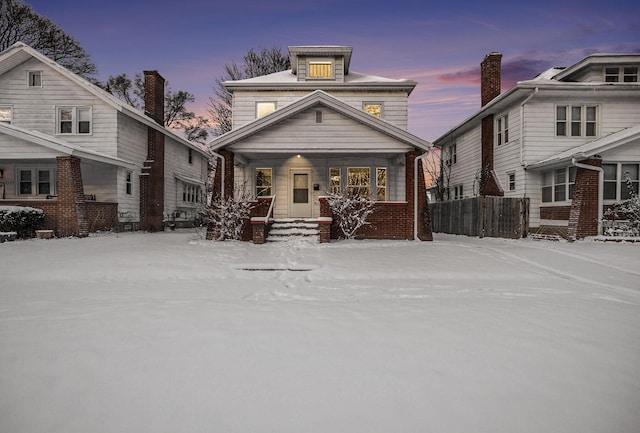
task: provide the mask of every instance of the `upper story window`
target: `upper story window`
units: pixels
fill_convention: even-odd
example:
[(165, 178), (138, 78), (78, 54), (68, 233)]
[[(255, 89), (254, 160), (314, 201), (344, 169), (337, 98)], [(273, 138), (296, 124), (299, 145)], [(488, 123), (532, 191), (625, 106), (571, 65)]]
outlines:
[(632, 82), (634, 83), (639, 81), (639, 66), (625, 66), (623, 67), (605, 67), (605, 82), (623, 82), (628, 83)]
[(0, 106), (0, 122), (7, 123), (11, 123), (12, 121), (12, 107), (8, 106)]
[(92, 122), (92, 112), (90, 107), (58, 107), (56, 111), (57, 133), (60, 134), (91, 134), (92, 130), (91, 126)]
[(333, 62), (329, 61), (312, 61), (310, 60), (308, 64), (308, 69), (307, 78), (316, 79), (329, 79), (333, 78)]
[(505, 144), (509, 141), (508, 130), (509, 126), (508, 125), (508, 115), (503, 115), (505, 116), (499, 117), (496, 121), (496, 144), (499, 146)]
[(453, 143), (445, 148), (443, 157), (445, 165), (450, 166), (453, 164), (457, 163), (457, 147), (456, 143)]
[(514, 172), (509, 172), (511, 173), (507, 173), (507, 178), (508, 190), (511, 191), (515, 191), (516, 189), (516, 176)]
[(188, 150), (188, 162), (189, 164), (193, 164), (193, 151), (190, 147)]
[(275, 111), (276, 107), (276, 102), (270, 101), (268, 102), (257, 102), (256, 105), (256, 118), (258, 118)]
[(597, 134), (597, 106), (576, 106), (556, 106), (556, 136), (585, 137), (595, 137)]
[(380, 103), (364, 103), (363, 106), (364, 111), (370, 114), (379, 118), (382, 117), (382, 104)]
[(42, 85), (42, 71), (27, 71), (27, 83), (28, 87), (41, 87)]

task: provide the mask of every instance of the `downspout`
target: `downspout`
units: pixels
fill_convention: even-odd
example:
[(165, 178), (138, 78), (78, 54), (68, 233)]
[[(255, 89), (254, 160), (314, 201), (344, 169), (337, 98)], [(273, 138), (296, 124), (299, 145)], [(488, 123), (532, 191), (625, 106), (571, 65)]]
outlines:
[(521, 103), (520, 108), (520, 162), (521, 166), (525, 167), (523, 154), (524, 150), (524, 106), (532, 97), (536, 95), (538, 91), (538, 87), (535, 87), (534, 92), (532, 93)]
[[(419, 240), (418, 237), (418, 166), (419, 166), (418, 162), (423, 160), (428, 156), (429, 152), (428, 151), (423, 154), (415, 158), (414, 163), (414, 240)], [(424, 176), (423, 174), (422, 179), (424, 183)]]
[(598, 235), (602, 235), (603, 206), (604, 173), (604, 169), (601, 167), (597, 167), (577, 162), (575, 156), (571, 161), (573, 166), (580, 168), (596, 171), (598, 171), (599, 175), (598, 186)]
[[(209, 153), (214, 157), (220, 159), (222, 172), (221, 175), (221, 196), (224, 197), (225, 189), (225, 158), (221, 155), (209, 149)], [(218, 168), (219, 167), (216, 167), (216, 172)]]

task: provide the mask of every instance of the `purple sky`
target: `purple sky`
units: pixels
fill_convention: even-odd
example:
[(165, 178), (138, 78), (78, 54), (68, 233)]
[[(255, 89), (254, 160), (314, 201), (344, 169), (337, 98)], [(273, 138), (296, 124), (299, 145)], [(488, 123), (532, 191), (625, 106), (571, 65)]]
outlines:
[(308, 2), (285, 0), (162, 0), (148, 1), (126, 0), (32, 0), (27, 2), (40, 14), (49, 18), (77, 39), (96, 63), (102, 80), (119, 73), (134, 74), (146, 69), (158, 69), (173, 90), (185, 90), (195, 94), (196, 102), (191, 108), (204, 116), (215, 76), (221, 76), (223, 65), (233, 60), (239, 61), (248, 49), (277, 46), (284, 51), (291, 45), (344, 45), (353, 47), (351, 67), (354, 71), (393, 78), (409, 78), (419, 83), (409, 100), (409, 131), (425, 139), (433, 140), (474, 113), (479, 107), (479, 63), (491, 50), (503, 53), (503, 92), (517, 81), (528, 79), (552, 66), (568, 66), (594, 52), (640, 52), (640, 2), (631, 0), (591, 1), (542, 0), (526, 2), (508, 1), (354, 0), (319, 0)]

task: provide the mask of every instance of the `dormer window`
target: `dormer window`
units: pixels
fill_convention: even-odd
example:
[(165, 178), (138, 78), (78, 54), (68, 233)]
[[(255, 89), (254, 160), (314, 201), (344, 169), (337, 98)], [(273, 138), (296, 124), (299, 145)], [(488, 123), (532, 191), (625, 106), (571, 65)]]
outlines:
[(364, 111), (370, 114), (379, 118), (381, 117), (382, 111), (382, 104), (380, 103), (364, 103), (363, 106)]
[(329, 61), (309, 61), (308, 66), (308, 72), (307, 77), (313, 79), (329, 79), (333, 78), (333, 62)]
[(275, 111), (276, 107), (276, 103), (274, 102), (257, 102), (256, 105), (256, 118), (258, 118)]
[(639, 69), (637, 66), (627, 66), (623, 67), (605, 67), (605, 82), (617, 82), (634, 83), (639, 81), (639, 77), (638, 73)]

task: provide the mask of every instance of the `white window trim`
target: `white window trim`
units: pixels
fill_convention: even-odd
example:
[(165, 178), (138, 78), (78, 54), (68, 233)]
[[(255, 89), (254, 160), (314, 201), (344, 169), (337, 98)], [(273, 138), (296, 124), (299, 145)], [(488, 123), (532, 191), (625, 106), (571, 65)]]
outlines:
[(362, 186), (353, 185), (353, 186), (349, 184), (349, 170), (356, 169), (367, 169), (369, 172), (369, 183), (367, 186), (367, 188), (369, 192), (369, 197), (372, 193), (372, 186), (371, 167), (361, 166), (354, 166), (352, 167), (347, 167), (346, 173), (347, 177), (347, 180), (346, 185), (347, 191), (349, 191), (354, 188), (359, 188)]
[[(615, 182), (616, 186), (616, 199), (603, 198), (605, 204), (612, 204), (622, 200), (622, 189), (626, 187), (625, 173), (621, 170), (623, 165), (640, 165), (640, 162), (636, 161), (624, 161), (612, 162), (608, 161), (602, 163), (602, 166), (607, 165), (616, 165), (616, 177)], [(610, 180), (603, 180), (604, 183), (613, 183), (614, 181)]]
[[(256, 167), (253, 174), (254, 190), (255, 197), (266, 197), (273, 196), (275, 189), (275, 184), (274, 171), (272, 167)], [(259, 195), (257, 181), (257, 174), (258, 170), (271, 170), (271, 184), (269, 187), (271, 190), (271, 194), (267, 195)], [(267, 188), (264, 186), (259, 186), (262, 188)]]
[[(343, 183), (342, 178), (342, 171), (341, 167), (329, 167), (328, 174), (328, 181), (329, 193), (339, 193), (341, 192)], [(338, 173), (339, 181), (337, 186), (332, 185), (331, 182), (331, 170), (338, 170)]]
[[(335, 60), (322, 58), (323, 59), (315, 59), (311, 58), (307, 60), (306, 80), (331, 80), (335, 79)], [(331, 73), (330, 77), (310, 77), (311, 64), (327, 64), (331, 65), (330, 69)]]
[(496, 118), (495, 123), (494, 143), (498, 147), (509, 143), (509, 123), (508, 114), (504, 115)]
[[(383, 102), (375, 101), (364, 101), (362, 104), (362, 109), (369, 114), (382, 119), (384, 116), (384, 106)], [(375, 116), (375, 115), (366, 111), (366, 106), (379, 106), (380, 108), (380, 114), (379, 116)]]
[[(554, 127), (554, 133), (556, 138), (569, 139), (591, 139), (599, 137), (600, 127), (600, 105), (596, 104), (581, 104), (556, 104), (554, 115), (555, 120)], [(571, 135), (572, 125), (572, 108), (579, 107), (581, 108), (581, 135)], [(596, 111), (595, 116), (595, 128), (594, 135), (586, 135), (587, 115), (587, 109), (592, 107), (594, 107)], [(558, 108), (563, 106), (566, 110), (566, 119), (564, 120), (565, 126), (565, 135), (558, 135)]]
[[(41, 70), (27, 70), (26, 73), (26, 83), (28, 88), (39, 88), (43, 87), (43, 71)], [(36, 73), (39, 74), (40, 78), (40, 84), (38, 85), (31, 85), (31, 75)]]
[[(516, 175), (515, 171), (511, 171), (506, 173), (506, 177), (507, 177), (506, 181), (507, 189), (508, 192), (512, 192), (517, 191)], [(511, 178), (513, 175), (513, 189), (511, 189), (512, 181), (511, 183)]]
[[(125, 194), (128, 195), (133, 195), (133, 171), (129, 170), (126, 170), (125, 175)], [(129, 191), (127, 191), (127, 187), (129, 187)]]
[[(52, 166), (43, 166), (23, 165), (16, 167), (15, 178), (16, 179), (15, 186), (16, 190), (15, 192), (17, 197), (21, 198), (28, 197), (36, 197), (55, 196), (57, 193), (56, 168)], [(21, 171), (31, 171), (32, 194), (20, 194), (21, 175)], [(49, 175), (50, 191), (47, 193), (39, 193), (39, 181), (38, 177), (39, 171), (48, 171)]]
[(1, 122), (11, 124), (13, 121), (13, 106), (9, 105), (0, 105), (0, 110), (4, 109), (8, 110), (9, 118), (7, 121), (0, 121)]
[[(256, 101), (255, 106), (255, 117), (256, 119), (262, 117), (271, 113), (277, 110), (277, 102), (275, 101)], [(260, 106), (263, 105), (268, 105), (266, 104), (272, 105), (273, 109), (270, 111), (264, 113), (264, 114), (260, 115)]]
[[(387, 167), (376, 167), (375, 171), (376, 191), (375, 197), (377, 201), (388, 201), (388, 189), (389, 175), (389, 171)], [(386, 185), (384, 186), (379, 186), (378, 183), (378, 170), (385, 170)], [(384, 188), (385, 191), (385, 195), (383, 200), (379, 200), (377, 197), (379, 187), (380, 188)]]
[[(635, 83), (640, 82), (640, 65), (632, 64), (634, 65), (606, 65), (603, 69), (603, 81), (610, 83), (625, 83), (625, 77), (634, 75), (629, 74), (625, 74), (625, 68), (636, 68), (635, 81), (626, 81), (626, 83)], [(616, 69), (618, 73), (614, 74), (608, 74), (606, 69)], [(615, 81), (607, 81), (607, 77), (615, 77), (618, 79)]]
[[(57, 135), (78, 135), (87, 136), (93, 134), (93, 112), (91, 106), (55, 106), (56, 132)], [(62, 110), (72, 110), (72, 118), (71, 122), (72, 132), (66, 133), (61, 132), (60, 123), (61, 125), (60, 112)], [(89, 114), (89, 133), (82, 133), (78, 132), (79, 128), (78, 125), (79, 123), (78, 112), (82, 110), (88, 110)]]

